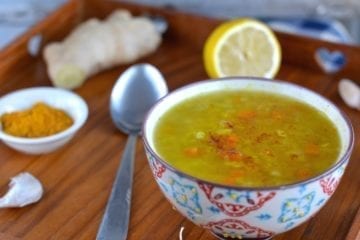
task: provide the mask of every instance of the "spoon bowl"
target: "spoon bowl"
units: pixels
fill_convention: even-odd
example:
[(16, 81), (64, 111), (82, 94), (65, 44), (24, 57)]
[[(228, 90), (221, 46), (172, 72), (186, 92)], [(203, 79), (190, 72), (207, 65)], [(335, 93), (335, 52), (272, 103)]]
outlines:
[(161, 73), (156, 68), (149, 64), (137, 64), (129, 68), (123, 73), (115, 84), (112, 91), (110, 99), (110, 109), (111, 117), (115, 125), (123, 132), (128, 134), (139, 133), (146, 113), (157, 100), (167, 94), (167, 86)]
[(111, 240), (120, 239), (125, 240), (127, 236), (129, 222), (131, 198), (132, 180), (134, 160), (134, 153), (137, 137), (140, 134), (143, 121), (148, 110), (161, 98), (166, 95), (168, 91), (165, 80), (159, 71), (153, 66), (149, 64), (137, 64), (127, 69), (118, 79), (113, 88), (110, 99), (110, 113), (113, 121), (117, 128), (129, 136), (115, 181), (113, 185), (111, 193), (97, 236), (97, 240)]

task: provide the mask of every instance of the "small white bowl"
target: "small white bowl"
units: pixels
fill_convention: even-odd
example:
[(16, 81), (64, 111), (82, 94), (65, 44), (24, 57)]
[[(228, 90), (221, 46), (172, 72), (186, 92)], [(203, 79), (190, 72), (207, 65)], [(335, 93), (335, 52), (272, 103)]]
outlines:
[(0, 116), (5, 113), (22, 110), (29, 108), (38, 102), (43, 102), (53, 107), (63, 110), (70, 115), (74, 122), (70, 128), (56, 134), (50, 136), (37, 138), (26, 138), (13, 136), (3, 132), (0, 123), (0, 139), (8, 146), (21, 152), (32, 154), (42, 154), (51, 152), (59, 148), (69, 141), (80, 128), (82, 127), (86, 120), (88, 115), (88, 108), (86, 102), (78, 95), (70, 91), (58, 88), (50, 87), (35, 87), (33, 88), (21, 89), (5, 95), (0, 98)]

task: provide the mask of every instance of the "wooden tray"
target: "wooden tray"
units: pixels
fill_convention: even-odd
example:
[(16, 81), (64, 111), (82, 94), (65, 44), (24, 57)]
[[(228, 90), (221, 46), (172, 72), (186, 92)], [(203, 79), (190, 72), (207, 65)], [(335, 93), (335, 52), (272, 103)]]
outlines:
[[(110, 118), (108, 108), (110, 91), (116, 79), (127, 66), (121, 66), (92, 77), (80, 88), (75, 91), (88, 102), (90, 113), (88, 121), (72, 141), (65, 147), (53, 153), (39, 156), (26, 155), (16, 152), (1, 144), (0, 149), (0, 192), (6, 192), (9, 178), (23, 171), (29, 171), (41, 180), (45, 188), (45, 195), (39, 203), (24, 208), (0, 210), (0, 239), (31, 239), (35, 240), (52, 239), (95, 239), (96, 235), (122, 153), (127, 136), (119, 132), (114, 126)], [(32, 57), (27, 54), (27, 44), (32, 35), (41, 34), (45, 43), (53, 40), (62, 39), (79, 22), (92, 16), (103, 17), (117, 8), (127, 8), (135, 14), (149, 13), (163, 15), (169, 20), (170, 28), (164, 36), (164, 41), (157, 52), (141, 61), (153, 64), (161, 70), (167, 80), (170, 90), (191, 82), (207, 79), (202, 63), (202, 47), (205, 39), (211, 31), (220, 21), (181, 13), (168, 10), (128, 5), (119, 2), (100, 0), (78, 1), (72, 0), (18, 39), (0, 53), (0, 95), (20, 88), (45, 85), (51, 85), (46, 73), (46, 68), (41, 56)], [(337, 84), (340, 78), (347, 77), (360, 82), (360, 48), (330, 43), (278, 33), (283, 51), (283, 62), (277, 78), (303, 85), (327, 97), (348, 114), (354, 126), (356, 137), (354, 151), (349, 165), (336, 193), (321, 211), (309, 221), (293, 230), (273, 238), (278, 240), (315, 239), (349, 240), (360, 239), (360, 190), (360, 150), (358, 136), (360, 125), (360, 113), (345, 106), (337, 92)], [(196, 240), (215, 239), (208, 232), (188, 221), (174, 210), (160, 192), (153, 178), (144, 153), (141, 141), (137, 144), (134, 186), (131, 213), (131, 219), (128, 239), (178, 239), (180, 227), (184, 227), (183, 240)], [(320, 47), (341, 51), (347, 56), (347, 63), (343, 70), (333, 75), (325, 75), (314, 61), (314, 52)]]

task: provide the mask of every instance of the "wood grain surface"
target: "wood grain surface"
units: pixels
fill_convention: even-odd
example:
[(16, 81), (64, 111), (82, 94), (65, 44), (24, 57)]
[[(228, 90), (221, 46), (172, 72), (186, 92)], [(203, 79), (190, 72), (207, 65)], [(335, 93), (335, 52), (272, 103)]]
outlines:
[[(21, 154), (0, 143), (0, 193), (4, 193), (11, 177), (23, 171), (28, 171), (40, 179), (45, 189), (45, 194), (39, 203), (18, 209), (0, 209), (0, 240), (32, 240), (65, 239), (87, 240), (95, 238), (108, 198), (125, 143), (127, 136), (118, 131), (111, 121), (108, 108), (111, 88), (118, 77), (129, 65), (108, 70), (92, 77), (82, 86), (74, 91), (85, 99), (89, 107), (89, 118), (84, 126), (69, 144), (59, 150), (49, 154), (36, 156)], [(127, 8), (135, 14), (142, 14), (146, 13), (162, 15), (169, 21), (170, 27), (164, 36), (164, 40), (161, 46), (155, 53), (139, 62), (148, 62), (158, 67), (164, 75), (171, 91), (188, 83), (208, 78), (202, 64), (202, 48), (204, 41), (208, 35), (220, 21), (181, 13), (166, 9), (156, 9), (140, 6), (134, 6), (118, 2), (97, 0), (81, 1), (72, 0), (10, 45), (0, 53), (0, 96), (20, 88), (51, 85), (42, 56), (32, 57), (27, 54), (27, 41), (36, 34), (42, 34), (45, 43), (63, 38), (77, 24), (87, 18), (94, 16), (102, 18), (117, 8)], [(309, 221), (286, 233), (276, 236), (275, 240), (351, 240), (360, 239), (359, 231), (360, 227), (360, 150), (359, 146), (360, 112), (347, 108), (337, 93), (337, 85), (340, 78), (348, 77), (360, 84), (360, 49), (356, 47), (328, 43), (317, 40), (277, 33), (283, 50), (283, 62), (277, 78), (307, 87), (330, 99), (349, 116), (354, 126), (356, 141), (350, 163), (336, 192), (323, 209)], [(141, 140), (137, 144), (130, 226), (128, 240), (151, 240), (178, 239), (180, 228), (184, 227), (183, 240), (215, 240), (210, 233), (195, 225), (173, 210), (155, 183), (146, 159)], [(314, 52), (320, 47), (342, 51), (347, 57), (346, 67), (336, 74), (328, 75), (321, 71), (314, 59)]]

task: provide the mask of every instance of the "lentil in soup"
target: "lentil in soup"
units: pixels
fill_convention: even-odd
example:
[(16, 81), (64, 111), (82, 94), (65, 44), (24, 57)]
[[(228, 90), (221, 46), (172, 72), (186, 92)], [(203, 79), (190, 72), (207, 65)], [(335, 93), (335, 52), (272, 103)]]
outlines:
[(282, 95), (257, 91), (243, 90), (239, 91), (229, 90), (225, 90), (216, 92), (203, 94), (181, 102), (170, 109), (160, 118), (155, 129), (154, 136), (155, 148), (159, 155), (175, 168), (200, 179), (222, 184), (247, 187), (266, 187), (287, 184), (310, 178), (326, 170), (337, 160), (340, 150), (340, 138), (336, 127), (324, 113), (305, 103)]

